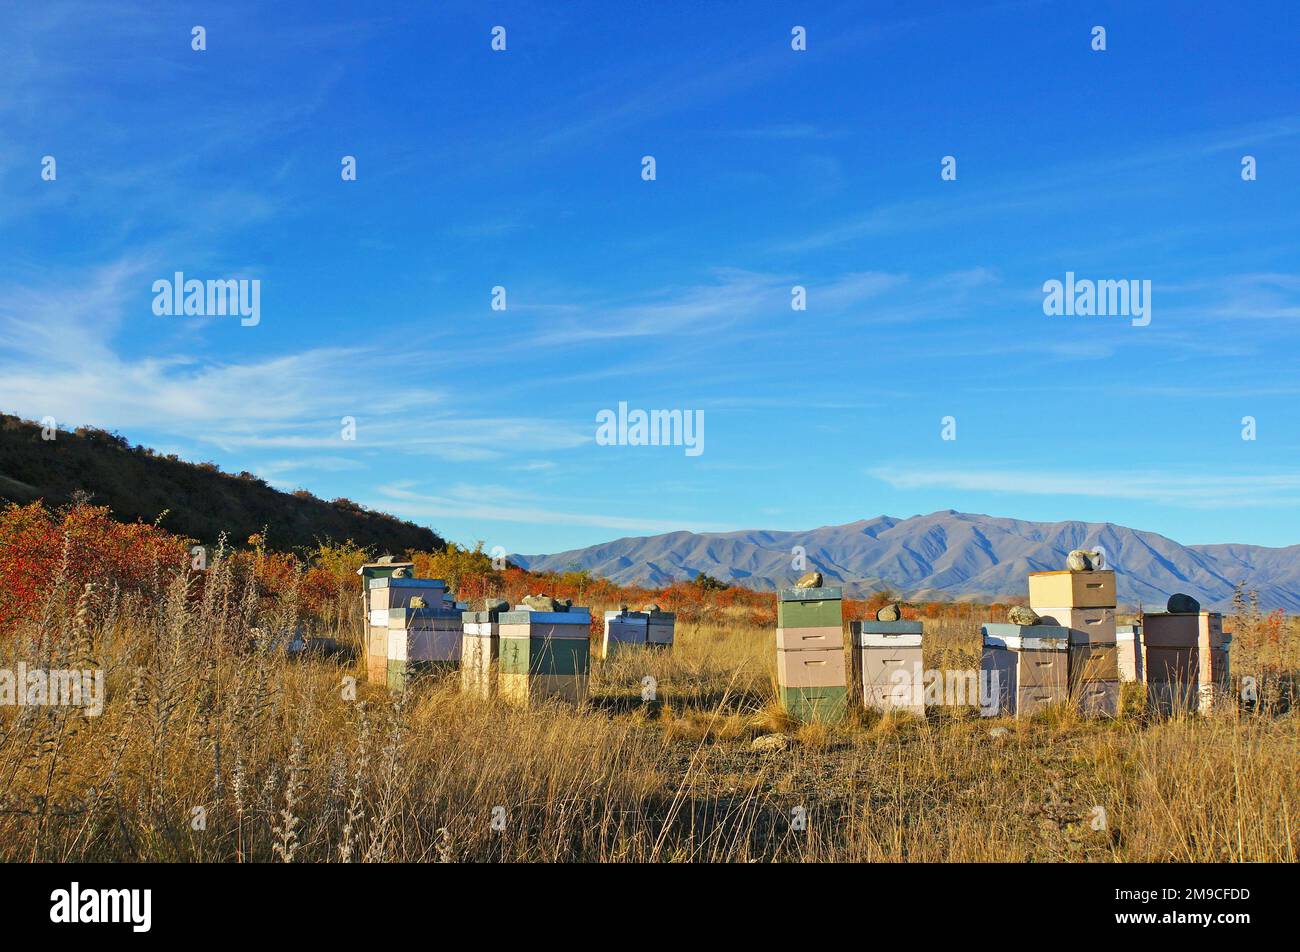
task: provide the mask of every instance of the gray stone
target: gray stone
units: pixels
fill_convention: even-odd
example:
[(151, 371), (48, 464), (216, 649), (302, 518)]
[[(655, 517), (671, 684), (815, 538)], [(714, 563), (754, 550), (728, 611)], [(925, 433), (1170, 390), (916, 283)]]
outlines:
[(876, 611), (876, 621), (897, 621), (901, 620), (901, 606), (898, 602), (884, 606)]
[(796, 582), (794, 587), (799, 588), (818, 588), (823, 586), (823, 578), (822, 573), (815, 571), (811, 571), (806, 573)]
[(1199, 613), (1201, 609), (1199, 601), (1189, 595), (1182, 593), (1175, 593), (1168, 598), (1167, 607), (1168, 613), (1185, 613), (1190, 614)]
[(1037, 612), (1027, 606), (1013, 606), (1008, 612), (1008, 621), (1012, 624), (1022, 626), (1033, 626), (1039, 624), (1041, 619)]
[(650, 614), (656, 613), (660, 611), (660, 606), (656, 604), (652, 603), (645, 606), (641, 609), (642, 612)]
[(554, 598), (545, 595), (535, 594), (524, 598), (522, 604), (528, 608), (535, 611), (546, 612), (556, 612), (558, 609), (558, 604)]
[(1072, 572), (1092, 571), (1104, 568), (1104, 555), (1099, 551), (1094, 551), (1077, 549), (1070, 552), (1067, 557), (1067, 568)]
[(778, 733), (763, 735), (755, 738), (751, 743), (751, 750), (762, 752), (774, 752), (787, 749), (791, 743), (791, 738), (787, 735)]
[(490, 597), (483, 600), (484, 611), (491, 612), (504, 612), (509, 610), (510, 606), (508, 601), (500, 598), (494, 598)]

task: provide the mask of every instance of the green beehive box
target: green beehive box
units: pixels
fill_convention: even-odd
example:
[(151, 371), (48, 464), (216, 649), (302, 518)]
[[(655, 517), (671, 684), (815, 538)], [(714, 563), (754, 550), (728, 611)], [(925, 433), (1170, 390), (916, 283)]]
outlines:
[(587, 675), (590, 668), (590, 642), (584, 638), (554, 638), (534, 637), (524, 638), (502, 637), (499, 644), (499, 668), (502, 674), (553, 675)]
[(839, 596), (839, 589), (814, 590), (815, 591), (832, 591), (837, 594), (832, 598), (819, 598), (779, 599), (777, 609), (777, 627), (786, 628), (842, 627), (842, 602)]
[(783, 708), (793, 718), (802, 722), (820, 721), (826, 723), (834, 723), (843, 720), (847, 709), (848, 688), (844, 685), (824, 687), (783, 687), (779, 689)]
[(421, 677), (436, 677), (449, 674), (458, 670), (459, 662), (437, 661), (406, 661), (389, 659), (387, 663), (387, 686), (390, 691), (400, 692), (405, 690), (409, 682)]

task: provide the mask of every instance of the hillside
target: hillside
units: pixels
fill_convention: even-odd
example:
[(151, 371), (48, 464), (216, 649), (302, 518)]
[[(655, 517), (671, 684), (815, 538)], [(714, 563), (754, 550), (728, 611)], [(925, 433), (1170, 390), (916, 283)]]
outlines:
[(242, 544), (252, 535), (266, 530), (268, 547), (283, 550), (312, 545), (318, 540), (350, 540), (376, 550), (400, 554), (407, 549), (436, 550), (444, 543), (433, 531), (382, 513), (369, 511), (347, 500), (324, 501), (305, 492), (287, 493), (274, 489), (250, 473), (226, 474), (210, 463), (191, 463), (144, 448), (131, 446), (121, 436), (86, 427), (75, 432), (59, 431), (55, 440), (43, 440), (40, 425), (0, 413), (0, 501), (27, 503), (40, 498), (53, 506), (67, 502), (78, 492), (88, 493), (96, 504), (109, 506), (119, 520), (152, 522), (165, 512), (160, 524), (166, 529), (211, 544), (224, 530), (232, 544)]
[(1257, 590), (1263, 608), (1300, 612), (1300, 545), (1283, 548), (1228, 544), (1185, 546), (1158, 534), (1107, 523), (1038, 523), (948, 510), (906, 519), (883, 517), (805, 531), (748, 530), (725, 533), (676, 532), (648, 537), (628, 538), (552, 555), (511, 555), (512, 562), (530, 570), (561, 571), (575, 564), (620, 584), (662, 585), (701, 573), (763, 591), (789, 584), (799, 573), (791, 568), (791, 548), (802, 545), (809, 564), (856, 596), (887, 588), (916, 599), (968, 599), (986, 601), (1026, 596), (1028, 572), (1062, 568), (1070, 549), (1103, 547), (1118, 575), (1119, 599), (1126, 605), (1162, 606), (1171, 592), (1191, 593), (1207, 607), (1227, 608), (1238, 580)]

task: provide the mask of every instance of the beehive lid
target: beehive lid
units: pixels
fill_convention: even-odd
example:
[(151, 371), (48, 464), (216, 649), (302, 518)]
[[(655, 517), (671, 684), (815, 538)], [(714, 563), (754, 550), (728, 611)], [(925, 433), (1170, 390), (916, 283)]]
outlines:
[(778, 590), (778, 600), (783, 601), (836, 600), (842, 600), (842, 587), (836, 586), (825, 586), (817, 588), (790, 588)]
[(981, 626), (984, 645), (988, 647), (998, 647), (1010, 650), (1065, 650), (1069, 644), (1070, 629), (1056, 626), (1022, 626), (1011, 624), (991, 623)]
[(883, 621), (871, 619), (850, 621), (850, 629), (854, 633), (894, 635), (909, 634), (919, 635), (923, 633), (923, 621)]
[(589, 609), (585, 607), (577, 608), (571, 608), (566, 612), (549, 612), (531, 611), (517, 606), (515, 610), (500, 613), (499, 620), (501, 624), (550, 624), (554, 625), (575, 624), (581, 624), (590, 625), (591, 618)]
[(648, 613), (642, 612), (611, 610), (604, 613), (604, 618), (606, 621), (615, 620), (620, 620), (630, 624), (647, 624), (651, 616)]
[(416, 565), (412, 562), (375, 562), (373, 563), (365, 563), (357, 569), (356, 574), (366, 577), (373, 577), (376, 573), (386, 571), (391, 571), (399, 569), (413, 569)]
[(417, 608), (395, 607), (387, 610), (389, 628), (401, 628), (418, 627), (440, 621), (461, 621), (461, 614), (455, 611), (439, 608)]
[(373, 589), (389, 587), (394, 588), (435, 588), (446, 589), (447, 585), (444, 580), (436, 579), (426, 579), (405, 577), (399, 578), (382, 577), (369, 579), (368, 588)]

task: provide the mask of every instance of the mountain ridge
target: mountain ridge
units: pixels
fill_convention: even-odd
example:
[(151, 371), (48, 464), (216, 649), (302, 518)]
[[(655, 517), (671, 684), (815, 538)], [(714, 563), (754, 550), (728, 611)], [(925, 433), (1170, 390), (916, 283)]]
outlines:
[(1063, 568), (1070, 549), (1102, 547), (1117, 575), (1118, 598), (1124, 606), (1162, 607), (1169, 595), (1181, 591), (1198, 598), (1206, 608), (1230, 608), (1235, 582), (1257, 590), (1262, 608), (1300, 612), (1300, 545), (1275, 548), (1234, 543), (1183, 545), (1158, 533), (1118, 525), (1070, 520), (1051, 523), (959, 512), (951, 509), (902, 519), (886, 515), (807, 530), (746, 529), (712, 533), (672, 532), (654, 536), (631, 536), (550, 555), (510, 555), (511, 562), (534, 571), (565, 571), (575, 565), (621, 584), (664, 585), (704, 573), (730, 583), (767, 591), (791, 583), (801, 573), (792, 566), (795, 546), (803, 546), (807, 568), (822, 571), (830, 584), (843, 585), (850, 595), (861, 596), (886, 588), (914, 600), (1003, 600), (1026, 597), (1028, 572)]

